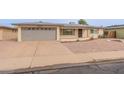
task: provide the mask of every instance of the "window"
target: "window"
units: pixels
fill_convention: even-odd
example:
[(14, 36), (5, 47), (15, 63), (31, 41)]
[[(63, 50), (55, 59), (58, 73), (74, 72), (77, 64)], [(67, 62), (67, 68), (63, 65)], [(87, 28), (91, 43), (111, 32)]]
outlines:
[(97, 34), (97, 30), (95, 29), (91, 29), (91, 34)]
[(92, 35), (94, 32), (93, 28), (91, 31)]
[(73, 29), (63, 29), (62, 33), (60, 34), (65, 35), (75, 35), (75, 30)]

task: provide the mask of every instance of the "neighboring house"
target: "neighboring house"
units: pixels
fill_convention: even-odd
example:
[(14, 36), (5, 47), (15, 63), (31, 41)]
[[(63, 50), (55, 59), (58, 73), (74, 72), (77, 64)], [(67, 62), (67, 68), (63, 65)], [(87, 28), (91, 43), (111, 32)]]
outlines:
[(10, 27), (4, 26), (0, 26), (0, 40), (17, 40), (17, 29)]
[(108, 38), (113, 38), (124, 39), (124, 25), (114, 25), (110, 26), (107, 26), (104, 30), (104, 36)]
[(15, 25), (18, 30), (18, 41), (32, 41), (49, 40), (66, 41), (78, 41), (87, 40), (93, 38), (99, 38), (97, 37), (103, 36), (103, 29), (102, 27), (98, 27), (86, 25), (74, 24), (64, 24), (48, 23), (41, 22), (38, 22), (34, 23), (22, 23), (12, 24)]

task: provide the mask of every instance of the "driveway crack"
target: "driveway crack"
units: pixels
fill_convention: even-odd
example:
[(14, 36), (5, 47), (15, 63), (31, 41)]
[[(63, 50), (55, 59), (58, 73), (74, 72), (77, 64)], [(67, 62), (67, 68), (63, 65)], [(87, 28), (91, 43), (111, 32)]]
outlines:
[(34, 58), (36, 55), (37, 49), (38, 51), (38, 47), (40, 43), (41, 42), (37, 42), (36, 47), (34, 51), (34, 53), (31, 60), (29, 67), (30, 68), (31, 68)]

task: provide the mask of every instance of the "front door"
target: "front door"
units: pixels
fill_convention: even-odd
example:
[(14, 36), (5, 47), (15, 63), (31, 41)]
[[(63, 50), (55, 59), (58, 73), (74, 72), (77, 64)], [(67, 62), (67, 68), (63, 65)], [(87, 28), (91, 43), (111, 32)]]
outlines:
[(82, 38), (82, 29), (79, 29), (78, 32), (78, 37), (81, 38)]

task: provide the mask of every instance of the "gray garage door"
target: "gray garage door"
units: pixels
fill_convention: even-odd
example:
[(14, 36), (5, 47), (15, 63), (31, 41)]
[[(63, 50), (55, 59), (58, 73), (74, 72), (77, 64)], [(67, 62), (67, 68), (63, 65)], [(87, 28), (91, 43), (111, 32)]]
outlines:
[(22, 40), (25, 41), (33, 41), (46, 40), (56, 40), (56, 31), (54, 30), (22, 30)]

